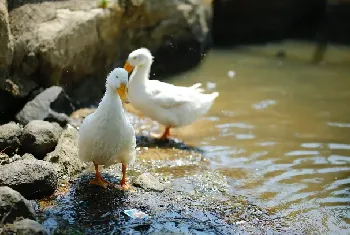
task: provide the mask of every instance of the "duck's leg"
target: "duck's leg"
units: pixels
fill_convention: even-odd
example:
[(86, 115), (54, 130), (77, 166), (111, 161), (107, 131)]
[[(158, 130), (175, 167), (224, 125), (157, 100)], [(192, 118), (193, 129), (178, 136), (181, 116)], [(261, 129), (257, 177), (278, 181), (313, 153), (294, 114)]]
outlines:
[(170, 127), (166, 127), (166, 128), (163, 134), (160, 138), (161, 140), (165, 140), (168, 139), (169, 135), (170, 137)]
[(92, 180), (91, 179), (90, 184), (92, 184), (104, 187), (105, 188), (107, 188), (107, 186), (112, 185), (113, 185), (113, 184), (103, 179), (98, 169), (98, 165), (94, 162), (95, 170), (95, 179)]
[(122, 164), (122, 179), (120, 183), (121, 185), (121, 189), (123, 190), (127, 190), (132, 189), (130, 185), (126, 182), (126, 175), (127, 165), (123, 163)]

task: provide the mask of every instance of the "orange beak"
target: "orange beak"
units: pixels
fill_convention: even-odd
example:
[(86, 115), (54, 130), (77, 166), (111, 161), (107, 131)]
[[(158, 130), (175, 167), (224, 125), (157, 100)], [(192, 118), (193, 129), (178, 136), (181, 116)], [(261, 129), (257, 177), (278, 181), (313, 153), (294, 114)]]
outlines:
[(128, 61), (127, 60), (124, 66), (124, 69), (129, 73), (133, 71), (134, 67), (135, 66), (130, 65)]
[(128, 89), (126, 84), (121, 84), (119, 88), (117, 90), (118, 95), (119, 95), (122, 102), (126, 103), (130, 103), (130, 101), (127, 92), (128, 94)]

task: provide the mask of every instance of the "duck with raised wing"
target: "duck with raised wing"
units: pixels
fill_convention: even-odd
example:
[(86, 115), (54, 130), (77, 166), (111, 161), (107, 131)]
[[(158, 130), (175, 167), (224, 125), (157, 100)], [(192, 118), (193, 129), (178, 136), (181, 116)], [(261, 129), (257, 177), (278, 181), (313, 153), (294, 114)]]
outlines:
[(129, 73), (132, 71), (129, 81), (129, 97), (132, 105), (146, 116), (147, 116), (157, 121), (166, 127), (161, 139), (167, 139), (170, 134), (170, 128), (174, 128), (191, 124), (204, 114), (206, 114), (212, 105), (215, 99), (219, 94), (217, 91), (210, 94), (204, 94), (200, 83), (195, 84), (189, 87), (177, 86), (167, 83), (149, 79), (153, 57), (149, 50), (145, 48), (140, 48), (130, 53), (124, 67)]
[(79, 158), (84, 162), (93, 162), (95, 169), (95, 178), (89, 183), (105, 187), (113, 184), (103, 179), (97, 166), (102, 165), (106, 167), (116, 163), (122, 163), (122, 178), (120, 183), (123, 190), (131, 188), (126, 181), (126, 174), (127, 166), (131, 164), (135, 161), (136, 151), (136, 143), (135, 132), (124, 112), (122, 105), (122, 101), (129, 102), (127, 94), (128, 78), (128, 73), (122, 68), (115, 68), (108, 76), (106, 82), (106, 90), (104, 95), (95, 112), (87, 116), (80, 127), (79, 132)]

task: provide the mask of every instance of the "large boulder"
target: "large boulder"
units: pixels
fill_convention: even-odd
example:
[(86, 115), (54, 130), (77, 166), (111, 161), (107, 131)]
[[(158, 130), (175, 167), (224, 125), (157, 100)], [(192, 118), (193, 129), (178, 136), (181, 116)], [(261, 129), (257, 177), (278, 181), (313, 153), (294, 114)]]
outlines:
[(133, 50), (143, 47), (149, 48), (156, 59), (152, 68), (152, 75), (155, 74), (158, 78), (162, 75), (167, 75), (188, 69), (200, 62), (202, 56), (211, 44), (211, 31), (212, 7), (211, 0), (176, 0), (161, 1), (157, 0), (140, 0), (138, 4), (126, 4), (123, 20), (121, 26), (124, 30), (118, 43), (118, 48), (123, 48), (122, 58), (125, 58)]
[(201, 0), (160, 1), (156, 0), (128, 1), (116, 1), (124, 4), (118, 7), (114, 1), (108, 1), (109, 7), (105, 9), (96, 8), (96, 0), (72, 0), (70, 1), (51, 1), (38, 4), (27, 4), (16, 8), (10, 11), (10, 18), (12, 33), (14, 37), (15, 47), (12, 68), (15, 74), (19, 74), (26, 80), (32, 80), (43, 86), (60, 85), (64, 86), (69, 94), (83, 104), (92, 100), (99, 99), (104, 89), (105, 77), (112, 67), (123, 65), (128, 54), (133, 50), (142, 46), (148, 47), (156, 56), (156, 60), (153, 72), (157, 74), (164, 73), (170, 73), (188, 68), (199, 62), (201, 54), (205, 51), (210, 38), (211, 4)]
[(51, 164), (47, 162), (39, 160), (27, 159), (29, 160), (19, 160), (9, 164), (0, 167), (0, 186), (7, 186), (21, 193), (25, 198), (30, 199), (37, 199), (45, 197), (50, 195), (56, 190), (58, 181), (57, 177), (56, 172)]
[(0, 224), (7, 223), (11, 223), (17, 219), (15, 218), (21, 217), (25, 218), (34, 219), (35, 218), (35, 214), (34, 209), (28, 200), (27, 200), (18, 192), (10, 188), (5, 186), (6, 187), (0, 187), (0, 214), (1, 222)]
[[(100, 89), (104, 82), (104, 79), (100, 80), (108, 70), (115, 60), (119, 52), (117, 46), (117, 39), (120, 32), (121, 12), (113, 9), (98, 9), (96, 5), (96, 0), (72, 0), (70, 1), (64, 1), (44, 2), (40, 4), (27, 4), (10, 11), (10, 17), (12, 29), (15, 40), (15, 49), (13, 63), (13, 69), (18, 73), (37, 82), (43, 86), (60, 85), (74, 89), (89, 76), (94, 77), (93, 81), (100, 82)], [(96, 85), (91, 86), (89, 95), (93, 95), (93, 91)]]
[(11, 155), (13, 154), (17, 151), (20, 146), (20, 139), (23, 131), (22, 127), (17, 124), (13, 122), (12, 122), (0, 126), (0, 152), (7, 153), (5, 154)]
[(34, 120), (28, 123), (24, 128), (23, 133), (21, 138), (22, 152), (26, 153), (30, 153), (34, 155), (38, 159), (43, 159), (46, 155), (46, 154), (50, 152), (54, 149), (57, 144), (59, 138), (62, 131), (62, 128), (56, 123), (52, 123), (45, 121), (38, 120)]
[(68, 128), (63, 131), (58, 141), (58, 143), (54, 151), (48, 154), (43, 160), (53, 163), (59, 177), (61, 178), (73, 176), (85, 169), (86, 165), (82, 162), (80, 160), (78, 156), (78, 131), (74, 128), (69, 126)]

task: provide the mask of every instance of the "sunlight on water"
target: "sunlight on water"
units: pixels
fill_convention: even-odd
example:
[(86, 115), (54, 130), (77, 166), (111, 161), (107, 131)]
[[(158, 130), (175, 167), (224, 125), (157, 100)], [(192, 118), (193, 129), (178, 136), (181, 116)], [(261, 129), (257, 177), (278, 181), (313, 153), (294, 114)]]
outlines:
[[(310, 64), (314, 46), (306, 43), (286, 42), (282, 44), (273, 44), (264, 46), (244, 47), (224, 51), (212, 50), (206, 57), (201, 66), (193, 71), (180, 75), (168, 81), (178, 85), (190, 85), (200, 81), (209, 91), (219, 91), (220, 95), (215, 104), (208, 114), (205, 120), (201, 120), (190, 126), (175, 131), (174, 133), (188, 144), (200, 146), (206, 151), (206, 156), (210, 159), (212, 168), (226, 175), (236, 193), (248, 196), (262, 206), (294, 218), (293, 225), (306, 227), (312, 232), (331, 234), (350, 233), (350, 74), (350, 48), (333, 46), (328, 48), (324, 63), (317, 65)], [(278, 50), (285, 50), (286, 58), (278, 58), (274, 56)]]

